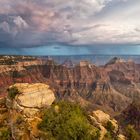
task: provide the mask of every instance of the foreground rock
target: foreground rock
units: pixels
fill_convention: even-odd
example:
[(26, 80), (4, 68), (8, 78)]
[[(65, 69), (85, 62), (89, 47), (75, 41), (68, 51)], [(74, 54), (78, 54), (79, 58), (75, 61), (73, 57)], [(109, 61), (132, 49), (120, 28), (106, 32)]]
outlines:
[(38, 112), (41, 108), (50, 106), (53, 102), (54, 102), (55, 98), (53, 91), (51, 89), (50, 90), (48, 85), (40, 83), (33, 84), (23, 83), (19, 83), (21, 84), (16, 84), (10, 87), (10, 88), (15, 87), (19, 90), (20, 94), (16, 96), (14, 100), (12, 102), (8, 97), (7, 102), (7, 104), (10, 108), (11, 106), (11, 101), (12, 103), (12, 109), (19, 110), (17, 111), (23, 112), (23, 114), (29, 117), (32, 116)]
[(111, 118), (110, 115), (107, 114), (100, 110), (96, 110), (95, 112), (94, 110), (90, 116), (90, 120), (92, 121), (93, 125), (94, 125), (100, 129), (100, 140), (103, 140), (108, 131), (106, 127), (107, 127), (108, 122), (110, 122), (112, 125), (114, 129), (113, 132), (114, 130), (114, 134), (116, 134), (118, 139), (121, 140), (125, 140), (125, 136), (121, 134), (119, 134), (119, 128), (118, 124), (116, 120)]

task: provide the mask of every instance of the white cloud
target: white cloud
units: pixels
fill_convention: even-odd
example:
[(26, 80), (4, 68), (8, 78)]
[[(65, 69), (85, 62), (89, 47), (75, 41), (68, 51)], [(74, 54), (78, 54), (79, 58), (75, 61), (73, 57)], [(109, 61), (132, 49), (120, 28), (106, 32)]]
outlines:
[(133, 25), (129, 25), (125, 24), (120, 25), (115, 23), (113, 24), (101, 24), (93, 25), (91, 26), (93, 27), (88, 30), (82, 31), (77, 33), (73, 33), (73, 38), (77, 39), (76, 40), (73, 44), (86, 44), (103, 43), (111, 43), (115, 44), (116, 43), (120, 44), (131, 43), (135, 43), (140, 42), (140, 37), (139, 39), (140, 33), (140, 32), (137, 31), (135, 27), (137, 26)]
[(13, 23), (15, 23), (15, 26), (16, 24), (19, 29), (24, 29), (28, 28), (28, 25), (25, 20), (21, 19), (23, 18), (19, 16), (15, 17), (14, 16)]
[(29, 27), (25, 20), (24, 20), (19, 16), (13, 16), (8, 19), (10, 19), (12, 20), (4, 21), (1, 23), (0, 24), (0, 29), (1, 29), (5, 32), (13, 36), (14, 37), (20, 32), (24, 31), (23, 30), (28, 28)]

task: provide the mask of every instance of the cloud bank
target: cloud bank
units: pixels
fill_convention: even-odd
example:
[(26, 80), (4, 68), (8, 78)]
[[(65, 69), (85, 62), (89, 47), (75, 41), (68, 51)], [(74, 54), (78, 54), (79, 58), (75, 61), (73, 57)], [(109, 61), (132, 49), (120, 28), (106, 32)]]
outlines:
[(0, 47), (22, 47), (20, 48), (29, 47), (35, 47), (47, 45), (52, 44), (57, 44), (80, 45), (105, 44), (140, 44), (140, 20), (139, 16), (140, 10), (140, 0), (40, 0), (0, 0)]

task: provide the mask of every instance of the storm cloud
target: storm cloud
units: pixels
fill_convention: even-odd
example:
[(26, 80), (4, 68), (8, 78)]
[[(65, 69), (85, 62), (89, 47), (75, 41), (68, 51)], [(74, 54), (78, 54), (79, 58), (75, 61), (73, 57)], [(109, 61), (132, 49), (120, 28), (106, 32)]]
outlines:
[(51, 44), (65, 44), (74, 46), (78, 45), (107, 44), (140, 44), (140, 20), (139, 16), (140, 10), (140, 0), (0, 0), (0, 47), (16, 47), (20, 48), (31, 47), (47, 46)]

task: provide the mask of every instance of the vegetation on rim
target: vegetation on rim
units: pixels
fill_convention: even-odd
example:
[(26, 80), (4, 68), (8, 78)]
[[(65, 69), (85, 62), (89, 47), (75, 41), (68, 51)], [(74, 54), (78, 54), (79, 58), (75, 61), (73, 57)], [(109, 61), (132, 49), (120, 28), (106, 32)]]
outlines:
[(20, 94), (19, 90), (15, 87), (10, 87), (12, 88), (8, 89), (8, 94), (9, 98), (13, 100), (14, 99), (16, 95)]
[(63, 101), (60, 102), (52, 105), (51, 108), (45, 111), (43, 116), (42, 121), (38, 126), (39, 129), (45, 132), (48, 138), (50, 139), (59, 140), (63, 139), (64, 140), (98, 140), (100, 135), (98, 129), (91, 125), (87, 118), (86, 114), (84, 112), (80, 107), (79, 105), (78, 105)]

